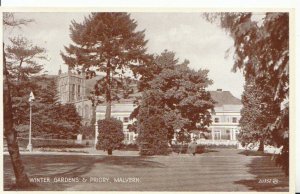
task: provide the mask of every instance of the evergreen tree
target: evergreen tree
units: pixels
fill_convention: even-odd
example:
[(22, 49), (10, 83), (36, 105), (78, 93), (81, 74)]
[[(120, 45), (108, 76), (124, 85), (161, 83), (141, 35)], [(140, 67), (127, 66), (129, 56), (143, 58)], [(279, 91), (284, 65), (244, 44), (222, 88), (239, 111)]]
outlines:
[(27, 38), (19, 36), (8, 39), (10, 40), (9, 44), (5, 48), (6, 53), (6, 57), (7, 69), (11, 86), (11, 91), (13, 107), (12, 107), (14, 119), (14, 124), (19, 125), (26, 120), (28, 120), (26, 111), (29, 109), (28, 96), (32, 88), (36, 85), (30, 80), (32, 76), (37, 76), (42, 70), (44, 66), (40, 65), (41, 60), (47, 60), (45, 50), (46, 49), (33, 45)]
[(59, 104), (57, 96), (57, 90), (56, 77), (44, 75), (40, 76), (36, 76), (32, 77), (28, 81), (29, 85), (21, 89), (20, 93), (24, 93), (24, 96), (20, 97), (24, 100), (24, 105), (21, 109), (19, 105), (14, 105), (18, 111), (15, 112), (14, 117), (16, 121), (15, 124), (19, 130), (19, 126), (26, 129), (23, 132), (18, 130), (20, 136), (28, 137), (29, 119), (28, 115), (29, 109), (29, 103), (25, 101), (28, 100), (28, 94), (32, 91), (35, 96), (35, 100), (32, 104), (32, 133), (33, 137), (54, 138), (61, 138), (65, 139), (69, 138), (74, 138), (78, 134), (81, 127), (81, 118), (77, 112), (76, 107), (72, 104)]
[(273, 100), (272, 91), (270, 88), (268, 92), (264, 92), (262, 93), (260, 87), (256, 86), (254, 81), (249, 80), (244, 87), (244, 92), (242, 98), (243, 107), (241, 111), (241, 115), (240, 124), (241, 127), (239, 135), (239, 141), (246, 145), (250, 143), (255, 143), (259, 142), (259, 147), (258, 151), (264, 151), (264, 145), (273, 145), (274, 141), (272, 137), (272, 132), (267, 126), (275, 122), (277, 116), (280, 112), (280, 104), (276, 101)]
[(164, 95), (158, 91), (153, 90), (149, 90), (143, 93), (142, 101), (137, 118), (138, 122), (137, 126), (139, 130), (139, 134), (137, 139), (140, 149), (140, 155), (163, 155), (168, 154), (169, 150), (168, 149), (168, 132), (163, 118), (164, 116), (164, 105), (162, 100)]
[[(282, 12), (274, 13), (266, 13), (261, 22), (256, 21), (252, 19), (252, 13), (247, 12), (245, 13), (230, 13), (208, 14), (205, 15), (208, 21), (219, 21), (220, 26), (226, 30), (234, 40), (234, 63), (233, 70), (235, 71), (239, 69), (243, 70), (246, 80), (254, 78), (255, 84), (257, 86), (261, 89), (261, 92), (268, 92), (271, 88), (273, 101), (278, 101), (280, 104), (289, 99), (289, 13)], [(289, 145), (289, 118), (288, 114), (289, 104), (284, 109), (279, 112), (275, 121), (267, 126), (268, 130), (272, 132), (273, 139), (273, 143), (280, 147), (283, 146), (283, 151), (280, 157), (280, 161), (286, 172), (288, 172), (289, 154), (288, 155)], [(272, 104), (267, 104), (267, 106), (272, 106)]]
[(70, 28), (71, 38), (74, 43), (65, 48), (66, 53), (61, 53), (62, 58), (70, 68), (81, 67), (83, 72), (89, 71), (100, 72), (106, 76), (98, 80), (95, 89), (95, 95), (99, 96), (100, 95), (105, 94), (106, 107), (106, 118), (110, 118), (111, 114), (111, 104), (113, 100), (117, 100), (120, 90), (126, 91), (126, 85), (129, 85), (122, 81), (130, 79), (124, 79), (124, 74), (130, 70), (135, 74), (137, 66), (148, 61), (149, 56), (145, 54), (147, 41), (144, 40), (144, 31), (136, 31), (137, 23), (135, 20), (131, 19), (129, 14), (123, 13), (112, 12), (110, 13), (91, 13), (81, 24), (73, 20)]
[[(13, 113), (12, 104), (11, 93), (12, 84), (10, 78), (10, 73), (8, 70), (8, 65), (6, 59), (5, 45), (3, 42), (3, 91), (4, 97), (3, 95), (4, 128), (4, 135), (6, 138), (8, 150), (13, 168), (16, 180), (16, 186), (19, 188), (24, 188), (32, 186), (26, 173), (20, 156), (19, 147), (17, 141), (17, 134), (14, 126), (13, 119)], [(5, 12), (7, 13), (3, 13), (3, 22), (4, 28), (10, 28), (21, 27), (22, 25), (26, 25), (33, 20), (26, 20), (22, 19), (18, 20), (14, 17), (13, 13)]]

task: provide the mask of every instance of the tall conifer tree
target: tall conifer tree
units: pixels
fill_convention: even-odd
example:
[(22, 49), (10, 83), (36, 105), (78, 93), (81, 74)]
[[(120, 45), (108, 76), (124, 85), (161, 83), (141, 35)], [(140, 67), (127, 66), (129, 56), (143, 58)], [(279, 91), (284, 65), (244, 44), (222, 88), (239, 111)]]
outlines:
[(137, 66), (148, 61), (150, 57), (144, 53), (146, 53), (146, 45), (147, 41), (144, 40), (144, 31), (137, 31), (137, 22), (133, 19), (131, 19), (129, 13), (112, 12), (110, 13), (93, 13), (86, 17), (82, 23), (77, 23), (76, 21), (72, 21), (70, 28), (72, 44), (65, 48), (65, 53), (61, 53), (62, 58), (70, 68), (81, 67), (83, 72), (94, 71), (104, 74), (104, 77), (98, 80), (95, 89), (95, 95), (101, 95), (105, 94), (106, 107), (106, 118), (110, 118), (111, 114), (111, 105), (112, 101), (118, 99), (117, 91), (126, 90), (124, 82), (129, 79), (124, 79), (126, 73), (130, 69), (135, 75)]

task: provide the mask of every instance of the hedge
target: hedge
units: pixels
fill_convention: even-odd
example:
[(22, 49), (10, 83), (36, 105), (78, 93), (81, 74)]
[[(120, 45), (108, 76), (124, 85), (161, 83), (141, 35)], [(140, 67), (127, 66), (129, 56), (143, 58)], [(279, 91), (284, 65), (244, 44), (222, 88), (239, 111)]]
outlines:
[[(76, 140), (68, 139), (50, 139), (36, 138), (32, 138), (32, 142), (33, 148), (80, 148), (89, 147), (93, 146), (93, 141), (87, 144), (83, 140), (82, 144), (80, 144), (76, 143)], [(26, 148), (28, 144), (28, 138), (18, 138), (18, 144), (20, 148)], [(3, 143), (5, 148), (7, 146), (5, 137)]]

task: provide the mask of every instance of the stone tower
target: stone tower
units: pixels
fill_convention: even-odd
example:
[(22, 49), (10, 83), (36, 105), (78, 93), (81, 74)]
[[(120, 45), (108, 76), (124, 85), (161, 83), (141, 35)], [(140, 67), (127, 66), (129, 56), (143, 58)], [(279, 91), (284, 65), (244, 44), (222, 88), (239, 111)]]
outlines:
[(69, 103), (76, 103), (80, 101), (85, 100), (85, 80), (84, 76), (76, 74), (73, 73), (69, 71), (68, 73), (64, 73), (59, 75), (58, 84), (59, 100), (62, 104)]
[(58, 93), (60, 103), (64, 104), (69, 103), (70, 103), (74, 104), (78, 113), (82, 118), (82, 124), (87, 126), (90, 122), (92, 118), (92, 105), (91, 101), (87, 98), (86, 89), (86, 83), (85, 74), (81, 74), (75, 73), (73, 72), (69, 69), (67, 73), (62, 73), (61, 70), (59, 71), (58, 80)]

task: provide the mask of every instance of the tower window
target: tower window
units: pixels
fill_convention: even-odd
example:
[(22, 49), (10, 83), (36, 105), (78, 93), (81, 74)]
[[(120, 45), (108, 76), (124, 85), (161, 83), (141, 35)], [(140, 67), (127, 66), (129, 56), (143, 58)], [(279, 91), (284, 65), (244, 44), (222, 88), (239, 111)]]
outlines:
[(81, 94), (81, 89), (80, 91), (81, 88), (79, 84), (78, 87), (78, 91), (77, 89), (78, 94), (77, 92), (78, 98), (80, 98)]

